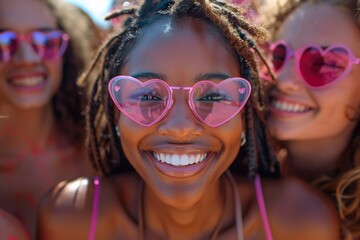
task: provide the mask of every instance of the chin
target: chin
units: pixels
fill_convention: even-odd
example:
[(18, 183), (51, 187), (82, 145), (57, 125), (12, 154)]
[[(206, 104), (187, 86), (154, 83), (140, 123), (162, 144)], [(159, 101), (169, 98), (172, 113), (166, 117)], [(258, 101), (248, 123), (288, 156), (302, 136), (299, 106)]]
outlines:
[(43, 100), (38, 99), (40, 100), (26, 101), (18, 101), (13, 104), (16, 108), (26, 110), (38, 110), (46, 107), (50, 105), (48, 104), (52, 104), (51, 103), (50, 99), (41, 99)]

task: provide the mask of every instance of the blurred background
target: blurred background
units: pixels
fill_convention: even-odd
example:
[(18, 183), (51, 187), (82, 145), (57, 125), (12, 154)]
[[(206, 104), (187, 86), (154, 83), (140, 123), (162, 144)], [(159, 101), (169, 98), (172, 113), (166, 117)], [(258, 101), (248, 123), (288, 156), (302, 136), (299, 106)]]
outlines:
[(116, 0), (64, 0), (80, 7), (90, 15), (98, 26), (102, 28), (106, 29), (110, 27), (110, 23), (104, 20), (104, 17), (111, 9)]

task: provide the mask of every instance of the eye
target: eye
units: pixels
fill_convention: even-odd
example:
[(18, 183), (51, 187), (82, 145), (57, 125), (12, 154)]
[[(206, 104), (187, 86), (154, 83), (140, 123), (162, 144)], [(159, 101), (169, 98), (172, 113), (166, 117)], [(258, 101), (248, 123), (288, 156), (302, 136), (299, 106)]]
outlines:
[(326, 62), (322, 65), (324, 65), (324, 67), (329, 68), (331, 68), (335, 70), (343, 70), (344, 68), (344, 67), (340, 65), (336, 62)]
[(130, 96), (130, 98), (137, 101), (163, 101), (163, 99), (159, 93), (156, 92), (158, 91), (151, 89), (136, 89)]
[(216, 102), (227, 101), (231, 101), (231, 99), (229, 95), (223, 94), (219, 92), (205, 92), (204, 94), (197, 99), (197, 101), (206, 102)]

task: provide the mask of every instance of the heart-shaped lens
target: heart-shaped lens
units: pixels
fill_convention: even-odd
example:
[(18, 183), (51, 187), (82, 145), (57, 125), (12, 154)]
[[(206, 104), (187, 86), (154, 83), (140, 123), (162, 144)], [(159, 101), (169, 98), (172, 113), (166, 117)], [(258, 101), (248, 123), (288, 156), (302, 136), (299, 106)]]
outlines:
[(194, 85), (194, 86), (190, 93), (189, 103), (195, 115), (203, 122), (212, 127), (216, 127), (232, 119), (242, 109), (249, 97), (251, 92), (251, 85), (247, 80), (240, 78), (229, 78), (217, 84), (210, 81), (201, 81)]
[(34, 49), (44, 58), (47, 59), (53, 59), (61, 56), (64, 50), (64, 44), (66, 49), (67, 41), (63, 38), (63, 34), (59, 31), (43, 32), (37, 31), (32, 33), (32, 41)]
[(8, 31), (0, 33), (0, 61), (8, 61), (11, 57), (11, 56), (15, 54), (17, 47), (18, 43), (17, 42), (17, 37), (15, 33), (13, 32)]
[(170, 90), (162, 80), (155, 79), (149, 80), (144, 83), (134, 78), (127, 76), (118, 76), (109, 81), (109, 92), (112, 99), (115, 104), (121, 112), (134, 121), (145, 126), (150, 126), (158, 122), (162, 118), (166, 111), (170, 102), (169, 95), (170, 97)]
[(308, 47), (303, 50), (299, 60), (299, 65), (298, 65), (300, 73), (307, 84), (312, 87), (323, 87), (333, 82), (338, 79), (342, 76), (349, 65), (349, 54), (347, 50), (341, 47), (335, 47), (324, 50), (320, 48), (316, 47)]
[(280, 44), (276, 45), (272, 51), (272, 62), (274, 69), (275, 72), (278, 72), (283, 66), (286, 60), (286, 56), (287, 52), (286, 46), (284, 44), (278, 43)]

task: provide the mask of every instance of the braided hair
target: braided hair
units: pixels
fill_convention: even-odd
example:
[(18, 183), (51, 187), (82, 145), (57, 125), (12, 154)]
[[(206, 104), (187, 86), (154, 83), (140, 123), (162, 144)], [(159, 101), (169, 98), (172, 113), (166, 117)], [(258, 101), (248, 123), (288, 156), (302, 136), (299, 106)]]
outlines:
[(240, 151), (231, 167), (236, 172), (246, 172), (251, 179), (258, 171), (262, 176), (275, 177), (279, 176), (278, 164), (273, 152), (270, 138), (265, 126), (263, 115), (264, 110), (263, 87), (259, 79), (255, 54), (264, 61), (263, 57), (255, 42), (266, 41), (266, 34), (264, 30), (253, 25), (243, 15), (243, 10), (227, 2), (216, 0), (181, 0), (177, 1), (167, 0), (145, 0), (141, 6), (137, 8), (115, 10), (106, 19), (128, 15), (121, 28), (112, 34), (100, 49), (93, 63), (79, 80), (83, 82), (90, 81), (89, 90), (89, 102), (87, 111), (88, 135), (87, 141), (89, 158), (95, 169), (105, 176), (130, 171), (132, 168), (124, 155), (117, 131), (115, 119), (117, 112), (107, 92), (108, 81), (119, 73), (124, 65), (126, 58), (145, 29), (159, 20), (168, 17), (176, 19), (191, 18), (207, 22), (215, 26), (222, 34), (233, 49), (238, 59), (242, 76), (250, 81), (252, 88), (251, 97), (245, 107), (246, 135), (247, 141)]
[[(340, 216), (342, 220), (341, 225), (343, 235), (342, 239), (349, 240), (360, 238), (360, 209), (359, 205), (360, 201), (360, 172), (359, 167), (354, 166), (360, 163), (360, 123), (359, 119), (360, 113), (360, 108), (349, 108), (346, 114), (347, 118), (352, 121), (357, 122), (357, 125), (353, 131), (349, 144), (342, 157), (342, 165), (333, 173), (319, 176), (314, 180), (313, 184), (332, 199), (336, 204), (339, 210)], [(261, 15), (261, 22), (265, 24), (273, 37), (275, 37), (277, 32), (286, 19), (297, 9), (304, 4), (314, 4), (324, 3), (349, 9), (355, 22), (360, 29), (360, 0), (279, 0), (275, 1), (270, 1), (260, 9)]]

